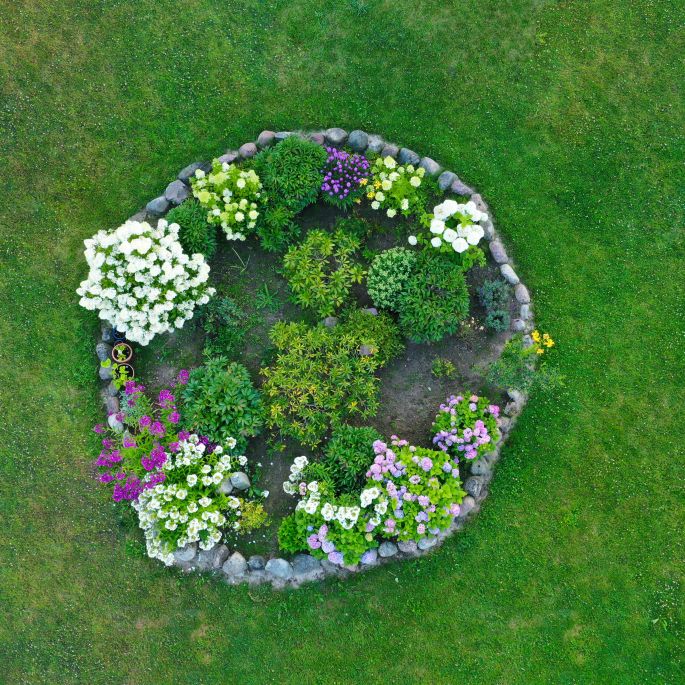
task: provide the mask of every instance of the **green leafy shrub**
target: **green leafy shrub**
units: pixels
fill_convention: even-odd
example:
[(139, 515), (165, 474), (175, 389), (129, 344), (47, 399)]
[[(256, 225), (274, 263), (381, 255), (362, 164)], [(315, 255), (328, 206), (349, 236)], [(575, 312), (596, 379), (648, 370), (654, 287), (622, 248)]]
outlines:
[(266, 251), (277, 252), (282, 251), (297, 240), (301, 232), (301, 228), (294, 220), (296, 212), (283, 204), (269, 204), (263, 214), (263, 219), (257, 226), (256, 232), (262, 246)]
[(322, 180), (321, 170), (326, 163), (327, 155), (324, 148), (310, 141), (304, 140), (297, 136), (290, 136), (274, 147), (261, 153), (254, 159), (253, 166), (261, 179), (270, 201), (284, 205), (297, 213), (317, 200)]
[(404, 216), (423, 211), (425, 206), (426, 195), (422, 187), (425, 171), (422, 167), (417, 168), (410, 164), (406, 165), (399, 165), (393, 157), (387, 156), (383, 158), (377, 158), (371, 167), (372, 177), (366, 196), (371, 202), (371, 207), (376, 210), (383, 210), (390, 219), (400, 213)]
[(303, 323), (279, 322), (271, 330), (270, 337), (277, 354), (275, 362), (269, 367), (262, 368), (261, 372), (264, 378), (263, 391), (267, 405), (267, 425), (310, 446), (316, 446), (322, 441), (328, 430), (356, 417), (362, 418), (374, 415), (378, 407), (377, 391), (379, 382), (373, 373), (382, 365), (383, 359), (379, 354), (359, 355), (360, 341), (358, 335), (349, 331), (343, 323), (331, 329), (322, 326), (310, 327)]
[(333, 473), (328, 464), (321, 462), (310, 462), (303, 470), (301, 474), (302, 479), (307, 482), (315, 481), (328, 484), (332, 489), (335, 485), (335, 481)]
[(348, 216), (337, 219), (335, 226), (335, 230), (354, 237), (361, 243), (372, 234), (377, 227), (377, 224), (362, 218), (351, 216)]
[(503, 332), (509, 329), (510, 323), (509, 305), (510, 295), (510, 289), (507, 283), (499, 278), (494, 280), (487, 280), (478, 289), (478, 297), (486, 312), (486, 326), (492, 330), (499, 332)]
[(346, 301), (353, 283), (360, 283), (364, 274), (362, 266), (351, 259), (359, 246), (359, 240), (338, 230), (333, 236), (319, 230), (314, 230), (309, 233), (303, 243), (298, 246), (291, 247), (284, 258), (283, 272), (293, 293), (295, 302), (301, 306), (312, 309), (322, 318), (331, 315)]
[(456, 367), (449, 359), (437, 357), (432, 362), (431, 370), (433, 375), (437, 378), (452, 378), (456, 372)]
[[(351, 493), (358, 492), (366, 480), (366, 474), (374, 458), (373, 443), (377, 440), (381, 440), (382, 436), (372, 427), (355, 427), (347, 425), (342, 425), (333, 431), (331, 438), (324, 451), (322, 462), (327, 468), (337, 493)], [(309, 480), (308, 466), (305, 472), (305, 478)]]
[(206, 335), (205, 350), (210, 356), (217, 355), (228, 355), (235, 354), (240, 348), (244, 340), (248, 324), (248, 316), (233, 299), (226, 297), (215, 297), (205, 306), (202, 317), (202, 324)]
[(242, 534), (246, 534), (267, 526), (270, 522), (270, 518), (268, 514), (265, 510), (262, 503), (244, 499), (238, 498), (240, 505), (239, 509), (240, 513), (240, 519), (238, 525), (237, 531)]
[(169, 211), (166, 218), (170, 223), (177, 223), (179, 227), (179, 240), (185, 253), (189, 256), (196, 253), (201, 253), (208, 259), (215, 253), (217, 245), (215, 226), (207, 222), (207, 212), (196, 200), (190, 199)]
[(403, 247), (394, 247), (379, 254), (374, 258), (367, 276), (367, 287), (369, 295), (376, 307), (397, 311), (402, 296), (408, 280), (415, 270), (418, 253)]
[(182, 393), (184, 422), (187, 428), (207, 437), (214, 442), (220, 442), (231, 437), (238, 439), (239, 449), (244, 450), (247, 438), (257, 435), (264, 422), (264, 411), (259, 392), (254, 389), (247, 369), (239, 363), (229, 363), (225, 357), (215, 357), (207, 360), (204, 365), (191, 371), (189, 380)]
[(399, 317), (400, 325), (406, 336), (417, 343), (436, 342), (457, 331), (462, 321), (467, 318), (469, 311), (469, 296), (464, 274), (460, 267), (446, 257), (438, 253), (432, 253), (424, 250), (417, 255), (416, 270), (407, 282), (399, 304)]
[(403, 352), (405, 345), (397, 325), (389, 315), (382, 313), (375, 315), (369, 312), (357, 309), (346, 314), (344, 322), (345, 331), (353, 335), (360, 345), (365, 345), (371, 353), (377, 355), (382, 366)]

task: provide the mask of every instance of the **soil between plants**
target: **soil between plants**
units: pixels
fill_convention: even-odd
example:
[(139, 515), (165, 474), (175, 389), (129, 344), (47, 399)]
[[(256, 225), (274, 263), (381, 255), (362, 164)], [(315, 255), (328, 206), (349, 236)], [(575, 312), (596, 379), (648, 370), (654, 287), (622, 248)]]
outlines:
[[(404, 352), (376, 374), (380, 378), (378, 415), (355, 425), (371, 425), (387, 438), (394, 434), (420, 446), (431, 447), (431, 425), (441, 403), (451, 394), (470, 392), (486, 395), (492, 402), (503, 406), (506, 400), (501, 390), (486, 385), (482, 369), (498, 357), (508, 337), (507, 333), (492, 333), (484, 328), (484, 312), (476, 296), (477, 287), (485, 280), (499, 278), (499, 269), (489, 256), (487, 266), (472, 268), (467, 275), (471, 304), (470, 312), (476, 324), (433, 344), (418, 344), (408, 341)], [(247, 313), (248, 327), (242, 348), (229, 357), (247, 366), (256, 387), (262, 386), (259, 371), (271, 354), (269, 331), (276, 321), (304, 321), (315, 325), (319, 318), (290, 302), (287, 283), (279, 272), (283, 254), (265, 252), (254, 237), (242, 242), (227, 242), (219, 232), (217, 253), (209, 261), (211, 268), (210, 279), (219, 296), (231, 297)], [(246, 554), (276, 555), (278, 551), (277, 532), (280, 521), (294, 509), (296, 499), (283, 493), (282, 482), (287, 479), (292, 459), (302, 454), (315, 458), (322, 453), (264, 430), (261, 435), (251, 440), (247, 451), (253, 485), (270, 493), (264, 505), (271, 518), (270, 526), (238, 538), (225, 534), (225, 544)], [(155, 339), (147, 348), (136, 347), (134, 359), (136, 378), (154, 393), (172, 384), (179, 370), (201, 366), (205, 335), (197, 315), (184, 329)], [(355, 215), (378, 224), (360, 255), (367, 268), (371, 254), (396, 245), (406, 245), (406, 238), (413, 232), (411, 223), (403, 219), (392, 221), (368, 208), (343, 211), (319, 202), (297, 216), (304, 233), (313, 228), (331, 230), (339, 218)], [(432, 362), (438, 357), (452, 361), (456, 370), (452, 378), (436, 378), (432, 373)], [(359, 307), (373, 307), (364, 285), (353, 288), (353, 302)], [(512, 293), (510, 308), (513, 319), (516, 305)]]

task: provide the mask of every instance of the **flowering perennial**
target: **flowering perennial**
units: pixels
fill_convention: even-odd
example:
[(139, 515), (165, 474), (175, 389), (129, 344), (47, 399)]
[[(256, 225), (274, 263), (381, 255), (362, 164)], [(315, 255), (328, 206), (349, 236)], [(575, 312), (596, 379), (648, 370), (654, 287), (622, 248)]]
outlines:
[(262, 183), (253, 169), (243, 170), (232, 164), (224, 163), (214, 159), (211, 171), (207, 174), (201, 169), (196, 170), (195, 175), (191, 180), (194, 195), (207, 211), (208, 223), (220, 225), (223, 229), (228, 240), (245, 240), (247, 234), (255, 228), (259, 214), (259, 204), (262, 197)]
[(322, 171), (323, 177), (321, 189), (324, 200), (333, 204), (345, 207), (350, 205), (359, 195), (361, 191), (368, 181), (370, 163), (364, 155), (353, 154), (327, 146), (326, 150), (328, 154), (325, 167)]
[(86, 260), (89, 266), (89, 273), (76, 292), (81, 296), (80, 305), (89, 310), (97, 310), (100, 317), (125, 334), (128, 340), (146, 346), (155, 335), (183, 327), (184, 323), (192, 318), (196, 305), (207, 303), (215, 291), (207, 285), (209, 267), (201, 254), (185, 255), (178, 239), (179, 226), (160, 219), (155, 229), (147, 222), (128, 221), (114, 231), (100, 231), (91, 238), (84, 241)]
[(452, 251), (462, 253), (478, 243), (484, 235), (484, 231), (480, 223), (488, 219), (488, 215), (478, 209), (473, 201), (461, 204), (452, 199), (447, 199), (434, 207), (432, 216), (428, 215), (430, 219), (430, 243), (432, 247), (446, 251)]
[(372, 177), (366, 197), (371, 201), (371, 208), (378, 210), (383, 209), (390, 218), (396, 216), (398, 212), (405, 216), (423, 210), (423, 197), (419, 189), (426, 171), (422, 167), (416, 168), (412, 165), (398, 166), (396, 160), (390, 156), (376, 159), (372, 168)]

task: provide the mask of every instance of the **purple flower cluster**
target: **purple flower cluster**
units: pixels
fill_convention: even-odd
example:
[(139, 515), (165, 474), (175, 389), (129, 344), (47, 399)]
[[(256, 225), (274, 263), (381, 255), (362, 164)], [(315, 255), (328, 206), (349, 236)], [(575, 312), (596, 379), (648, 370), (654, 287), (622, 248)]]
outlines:
[[(405, 465), (400, 461), (398, 461), (395, 452), (391, 449), (382, 440), (378, 440), (373, 443), (373, 448), (375, 455), (374, 461), (366, 474), (367, 478), (372, 478), (373, 480), (380, 481), (389, 473), (392, 477), (398, 477), (402, 476), (406, 469)], [(392, 445), (401, 447), (408, 445), (407, 441), (398, 441), (396, 436), (392, 436)]]
[(366, 183), (369, 176), (369, 162), (364, 155), (353, 154), (331, 147), (326, 148), (328, 156), (325, 168), (321, 172), (324, 176), (321, 189), (325, 197), (332, 202), (344, 204), (354, 198), (355, 193)]
[[(343, 554), (337, 550), (335, 544), (327, 538), (328, 530), (328, 526), (324, 524), (319, 527), (317, 532), (309, 535), (307, 539), (308, 546), (313, 550), (321, 549), (327, 556), (328, 560), (332, 563), (339, 565), (343, 564), (344, 560)], [(313, 531), (312, 526), (307, 529)]]

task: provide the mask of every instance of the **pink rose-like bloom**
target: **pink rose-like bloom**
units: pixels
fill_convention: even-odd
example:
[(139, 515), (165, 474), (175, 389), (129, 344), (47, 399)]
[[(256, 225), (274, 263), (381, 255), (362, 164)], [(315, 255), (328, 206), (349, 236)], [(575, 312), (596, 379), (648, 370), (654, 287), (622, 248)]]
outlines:
[(321, 547), (321, 543), (319, 540), (317, 535), (310, 535), (307, 539), (308, 546), (312, 549), (318, 549)]
[(174, 411), (169, 415), (168, 420), (169, 422), (173, 424), (177, 424), (178, 423), (180, 419), (180, 415), (178, 412)]

